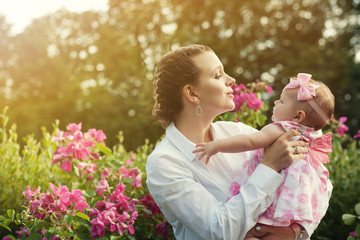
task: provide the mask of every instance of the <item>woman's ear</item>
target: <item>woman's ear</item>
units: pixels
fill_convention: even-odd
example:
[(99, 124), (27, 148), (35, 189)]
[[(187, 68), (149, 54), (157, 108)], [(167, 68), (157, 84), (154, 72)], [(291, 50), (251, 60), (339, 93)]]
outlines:
[(183, 88), (183, 94), (184, 98), (192, 103), (197, 104), (199, 100), (195, 93), (195, 90), (193, 86), (189, 85), (185, 85)]
[(305, 120), (306, 114), (303, 110), (298, 110), (295, 114), (295, 115), (292, 120), (293, 121), (298, 123), (302, 123)]

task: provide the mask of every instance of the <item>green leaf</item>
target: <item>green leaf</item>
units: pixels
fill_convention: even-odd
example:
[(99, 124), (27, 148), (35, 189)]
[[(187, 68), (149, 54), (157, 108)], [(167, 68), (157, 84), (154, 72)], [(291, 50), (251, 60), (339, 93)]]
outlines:
[(4, 221), (4, 225), (8, 226), (12, 221), (11, 219), (5, 219)]
[(0, 215), (0, 222), (3, 222), (6, 218), (2, 215)]
[(71, 223), (72, 219), (71, 215), (68, 215), (64, 216), (64, 219), (65, 223), (69, 225)]
[(351, 236), (348, 236), (346, 240), (353, 240), (355, 239)]
[(76, 211), (75, 216), (77, 216), (88, 221), (90, 221), (90, 220), (89, 216), (81, 212), (77, 212)]
[(27, 238), (25, 239), (29, 240), (42, 240), (42, 236), (38, 235), (31, 235)]
[(112, 153), (111, 149), (107, 147), (103, 144), (99, 143), (96, 143), (96, 145), (102, 153), (103, 153), (108, 156), (112, 155)]
[(9, 231), (11, 232), (11, 230), (7, 225), (1, 224), (0, 225), (1, 226), (5, 228)]
[(355, 230), (357, 238), (358, 237), (360, 236), (360, 223), (358, 223)]
[(150, 215), (153, 213), (149, 210), (145, 208), (143, 208), (142, 211)]
[(357, 203), (355, 206), (355, 211), (359, 216), (360, 214), (360, 203)]
[(12, 239), (15, 240), (17, 239), (15, 237), (11, 235), (7, 235), (7, 237)]
[(11, 220), (14, 220), (15, 212), (16, 211), (12, 209), (8, 209), (7, 212), (7, 214)]
[(49, 229), (48, 232), (52, 233), (54, 235), (58, 233), (59, 233), (60, 229), (59, 227), (53, 227)]
[(349, 214), (343, 214), (342, 218), (343, 222), (347, 225), (349, 225), (353, 224), (354, 220), (355, 222), (356, 217), (355, 215)]
[(45, 233), (45, 237), (46, 239), (50, 239), (53, 235), (50, 231), (46, 231)]
[(89, 190), (85, 191), (83, 190), (82, 192), (85, 197), (94, 197), (96, 194), (97, 193), (93, 190)]
[(121, 168), (123, 165), (124, 164), (118, 161), (111, 161), (113, 162), (109, 162), (109, 164), (111, 167), (111, 168), (116, 170), (117, 169)]
[(80, 176), (78, 167), (74, 166), (74, 171), (77, 177), (79, 177)]

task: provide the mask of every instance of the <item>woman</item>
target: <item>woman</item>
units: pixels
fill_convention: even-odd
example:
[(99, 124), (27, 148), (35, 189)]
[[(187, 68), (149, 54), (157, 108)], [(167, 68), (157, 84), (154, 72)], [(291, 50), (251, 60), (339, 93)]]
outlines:
[[(278, 172), (295, 161), (302, 159), (307, 151), (303, 141), (288, 141), (292, 137), (300, 134), (295, 131), (290, 131), (284, 134), (269, 147), (265, 149), (262, 163), (258, 165), (246, 184), (241, 189), (239, 194), (226, 201), (230, 188), (232, 177), (241, 171), (243, 160), (251, 158), (251, 152), (235, 153), (219, 153), (213, 156), (213, 160), (207, 166), (204, 161), (198, 161), (198, 156), (192, 153), (197, 143), (206, 142), (243, 133), (250, 133), (258, 131), (241, 123), (225, 122), (218, 122), (212, 123), (215, 117), (234, 108), (232, 85), (236, 81), (225, 73), (222, 63), (213, 51), (208, 47), (200, 45), (194, 45), (178, 49), (165, 55), (161, 60), (157, 68), (154, 84), (154, 93), (155, 103), (153, 114), (161, 123), (166, 130), (166, 135), (148, 158), (147, 167), (147, 185), (152, 196), (173, 228), (176, 239), (243, 239), (248, 231), (253, 236), (265, 239), (295, 239), (300, 235), (301, 227), (295, 224), (288, 227), (273, 227), (262, 225), (255, 226), (258, 216), (268, 208), (273, 200), (275, 192), (281, 183), (282, 179)], [(295, 146), (297, 150), (295, 155)]]

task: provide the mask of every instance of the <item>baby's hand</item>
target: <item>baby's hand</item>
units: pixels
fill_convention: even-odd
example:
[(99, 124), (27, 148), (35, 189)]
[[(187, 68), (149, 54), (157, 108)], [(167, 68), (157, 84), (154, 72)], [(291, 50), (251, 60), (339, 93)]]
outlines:
[(217, 144), (216, 141), (212, 141), (214, 142), (204, 143), (200, 143), (196, 145), (196, 149), (192, 152), (195, 153), (201, 153), (199, 157), (199, 160), (206, 156), (206, 160), (205, 163), (208, 164), (210, 157), (218, 152), (217, 148)]

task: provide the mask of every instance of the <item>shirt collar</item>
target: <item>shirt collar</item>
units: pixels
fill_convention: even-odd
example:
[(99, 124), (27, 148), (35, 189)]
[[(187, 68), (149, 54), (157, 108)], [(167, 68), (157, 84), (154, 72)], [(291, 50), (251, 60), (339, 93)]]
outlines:
[[(194, 161), (196, 157), (197, 154), (192, 152), (195, 148), (195, 144), (186, 138), (176, 127), (173, 121), (167, 128), (166, 131), (166, 135), (171, 142), (175, 145), (177, 149), (185, 155), (189, 161)], [(210, 128), (211, 130), (213, 135), (214, 141), (216, 138), (214, 128), (212, 122)]]

